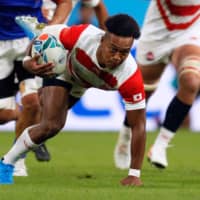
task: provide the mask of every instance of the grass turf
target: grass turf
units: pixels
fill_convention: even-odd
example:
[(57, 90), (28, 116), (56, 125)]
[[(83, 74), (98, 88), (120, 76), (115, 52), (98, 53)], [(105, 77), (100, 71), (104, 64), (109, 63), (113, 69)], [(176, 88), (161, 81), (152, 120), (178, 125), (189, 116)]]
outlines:
[[(36, 161), (33, 153), (29, 153), (26, 162), (28, 167), (29, 177), (15, 177), (15, 184), (11, 185), (6, 185), (0, 186), (0, 200), (18, 199), (23, 200), (75, 200), (127, 200), (131, 199), (150, 200), (155, 200), (159, 199), (166, 200), (170, 199), (175, 200), (200, 200), (200, 158), (199, 154), (200, 148), (200, 134), (192, 134), (188, 131), (181, 130), (177, 135), (172, 142), (173, 146), (168, 149), (169, 167), (165, 170), (159, 170), (151, 166), (147, 161), (145, 156), (142, 174), (142, 179), (145, 185), (139, 188), (129, 187), (123, 187), (118, 182), (127, 175), (127, 170), (123, 171), (115, 168), (113, 160), (113, 151), (118, 134), (114, 133), (78, 133), (74, 132), (62, 133), (48, 141), (47, 145), (52, 155), (52, 161), (44, 163)], [(0, 133), (0, 155), (6, 152), (11, 144), (13, 139), (13, 133)], [(155, 132), (147, 134), (147, 151), (156, 136)]]

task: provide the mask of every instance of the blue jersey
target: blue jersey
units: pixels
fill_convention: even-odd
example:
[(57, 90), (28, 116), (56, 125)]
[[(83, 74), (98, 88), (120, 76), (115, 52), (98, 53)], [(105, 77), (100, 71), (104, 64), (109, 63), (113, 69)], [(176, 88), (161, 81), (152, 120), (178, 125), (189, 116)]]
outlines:
[(43, 16), (42, 15), (41, 8), (42, 4), (42, 0), (0, 0), (0, 40), (10, 40), (19, 38), (26, 37), (26, 36), (24, 32), (15, 22), (15, 17), (21, 15), (29, 15), (37, 17), (39, 22), (45, 22), (45, 20)]

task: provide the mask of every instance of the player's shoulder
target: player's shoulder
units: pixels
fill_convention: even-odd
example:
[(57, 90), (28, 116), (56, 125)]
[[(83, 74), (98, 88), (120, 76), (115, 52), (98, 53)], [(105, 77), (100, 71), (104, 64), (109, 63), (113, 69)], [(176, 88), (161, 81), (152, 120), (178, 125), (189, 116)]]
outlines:
[(138, 69), (138, 67), (134, 58), (131, 54), (127, 57), (127, 58), (116, 70), (116, 72), (115, 72), (118, 78), (119, 84), (119, 88), (125, 81), (126, 83), (128, 79), (130, 81), (132, 76), (133, 76), (137, 73)]
[(86, 44), (86, 43), (91, 46), (92, 44), (92, 47), (94, 43), (98, 44), (101, 39), (101, 38), (104, 34), (104, 31), (100, 29), (99, 28), (94, 26), (90, 24), (90, 25), (87, 26), (81, 33), (79, 38), (79, 42), (82, 43)]
[(127, 58), (124, 62), (123, 64), (126, 69), (127, 70), (131, 70), (132, 72), (135, 71), (137, 71), (135, 70), (139, 67), (138, 66), (135, 59), (131, 53), (130, 52)]
[(136, 63), (135, 59), (132, 55), (130, 52), (128, 56), (121, 65), (117, 68), (116, 67), (116, 72), (117, 70), (119, 75), (124, 77), (124, 79), (129, 78), (131, 76), (137, 71), (138, 67), (137, 63)]
[(68, 26), (68, 31), (71, 30), (69, 31), (74, 33), (72, 34), (80, 33), (78, 34), (91, 35), (96, 35), (100, 33), (104, 33), (104, 31), (97, 27), (91, 24), (81, 24), (77, 25), (73, 25), (69, 27)]

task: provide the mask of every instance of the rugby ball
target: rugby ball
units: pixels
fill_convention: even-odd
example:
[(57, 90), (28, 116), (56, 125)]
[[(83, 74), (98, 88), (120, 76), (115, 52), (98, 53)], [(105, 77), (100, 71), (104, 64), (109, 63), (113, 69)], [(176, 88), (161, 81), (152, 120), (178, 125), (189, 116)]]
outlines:
[(52, 34), (43, 33), (36, 38), (33, 43), (31, 53), (32, 57), (37, 54), (40, 54), (40, 57), (38, 61), (39, 64), (43, 64), (51, 62), (54, 63), (55, 67), (53, 69), (53, 73), (54, 71), (55, 75), (59, 75), (63, 73), (65, 70), (66, 66), (66, 62), (67, 52), (63, 45), (58, 40), (55, 36), (51, 35)]

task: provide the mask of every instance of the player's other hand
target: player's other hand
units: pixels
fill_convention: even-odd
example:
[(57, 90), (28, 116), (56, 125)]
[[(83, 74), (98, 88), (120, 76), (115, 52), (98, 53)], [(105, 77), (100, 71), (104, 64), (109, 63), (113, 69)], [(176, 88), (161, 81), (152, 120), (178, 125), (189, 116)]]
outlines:
[(54, 64), (53, 63), (39, 64), (39, 61), (38, 63), (40, 56), (41, 55), (36, 55), (30, 59), (27, 60), (23, 62), (23, 64), (24, 68), (30, 72), (30, 73), (43, 77), (50, 77), (54, 75), (53, 71), (52, 69), (54, 68)]
[(121, 184), (125, 186), (142, 186), (143, 184), (140, 178), (133, 176), (128, 176), (119, 182), (121, 183)]

